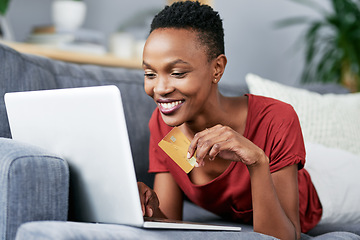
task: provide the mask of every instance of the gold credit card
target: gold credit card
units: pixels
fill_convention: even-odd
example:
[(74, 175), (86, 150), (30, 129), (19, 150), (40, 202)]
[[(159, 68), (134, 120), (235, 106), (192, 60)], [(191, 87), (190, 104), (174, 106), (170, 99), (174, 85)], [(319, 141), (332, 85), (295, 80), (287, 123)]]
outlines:
[(196, 162), (196, 158), (194, 157), (187, 159), (188, 147), (189, 149), (190, 142), (187, 138), (181, 131), (179, 128), (175, 127), (158, 143), (158, 144), (161, 149), (173, 160), (187, 173), (189, 173), (194, 167)]

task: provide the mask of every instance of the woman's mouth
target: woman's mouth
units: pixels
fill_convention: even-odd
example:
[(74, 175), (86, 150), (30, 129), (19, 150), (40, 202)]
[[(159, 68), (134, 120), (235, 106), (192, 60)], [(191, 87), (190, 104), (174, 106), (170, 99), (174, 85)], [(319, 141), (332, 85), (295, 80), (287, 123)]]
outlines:
[(171, 114), (181, 107), (184, 102), (185, 101), (180, 100), (176, 100), (178, 101), (158, 101), (158, 106), (160, 111), (164, 114)]

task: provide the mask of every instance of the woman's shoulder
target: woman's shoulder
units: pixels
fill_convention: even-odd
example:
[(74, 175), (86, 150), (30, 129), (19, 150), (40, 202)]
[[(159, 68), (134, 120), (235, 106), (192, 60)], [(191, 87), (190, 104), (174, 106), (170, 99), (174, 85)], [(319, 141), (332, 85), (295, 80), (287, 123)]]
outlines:
[(261, 113), (274, 116), (287, 116), (292, 117), (296, 116), (296, 113), (294, 109), (291, 105), (287, 103), (274, 98), (257, 95), (249, 94), (247, 94), (248, 98), (248, 111), (254, 112)]
[(276, 99), (262, 96), (254, 95), (248, 95), (249, 98), (248, 103), (248, 117), (247, 126), (252, 125), (264, 125), (271, 126), (275, 129), (282, 128), (286, 128), (289, 126), (299, 125), (299, 119), (293, 107), (289, 104)]

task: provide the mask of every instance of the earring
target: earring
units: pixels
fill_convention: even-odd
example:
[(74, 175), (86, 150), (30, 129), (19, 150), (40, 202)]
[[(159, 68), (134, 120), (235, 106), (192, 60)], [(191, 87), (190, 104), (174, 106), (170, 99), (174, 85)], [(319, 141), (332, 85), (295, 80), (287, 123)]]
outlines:
[(216, 84), (217, 83), (217, 79), (215, 78), (213, 82)]

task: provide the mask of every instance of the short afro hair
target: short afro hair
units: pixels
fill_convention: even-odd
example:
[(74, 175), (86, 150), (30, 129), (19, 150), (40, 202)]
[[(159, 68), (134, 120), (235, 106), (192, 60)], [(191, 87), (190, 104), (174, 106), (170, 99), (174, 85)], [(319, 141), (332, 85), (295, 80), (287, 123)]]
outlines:
[(225, 54), (223, 25), (218, 12), (214, 11), (210, 6), (201, 4), (197, 1), (187, 1), (181, 2), (174, 2), (171, 6), (167, 6), (155, 16), (151, 24), (151, 28), (150, 33), (156, 29), (167, 28), (188, 29), (193, 30), (199, 34), (197, 34), (201, 44), (205, 46), (209, 60), (212, 60), (221, 54)]

